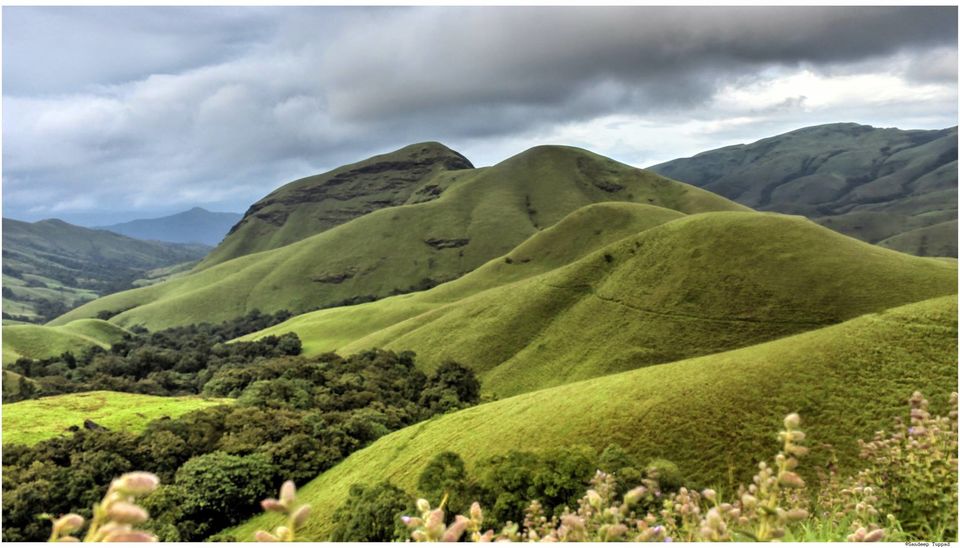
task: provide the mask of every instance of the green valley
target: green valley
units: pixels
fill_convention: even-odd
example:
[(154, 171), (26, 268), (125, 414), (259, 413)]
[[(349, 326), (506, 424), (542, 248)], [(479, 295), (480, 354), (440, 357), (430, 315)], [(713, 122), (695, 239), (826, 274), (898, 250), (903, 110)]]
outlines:
[(105, 294), (131, 288), (134, 282), (153, 269), (197, 261), (210, 249), (202, 245), (188, 245), (138, 240), (103, 230), (94, 230), (77, 226), (55, 219), (29, 223), (3, 218), (3, 305), (4, 317), (43, 323), (83, 303)]

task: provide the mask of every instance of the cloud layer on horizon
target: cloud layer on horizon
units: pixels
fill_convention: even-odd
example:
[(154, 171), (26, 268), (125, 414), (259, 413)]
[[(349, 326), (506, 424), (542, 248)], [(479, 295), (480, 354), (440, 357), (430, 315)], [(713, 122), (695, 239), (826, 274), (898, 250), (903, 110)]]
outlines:
[(4, 215), (30, 219), (101, 214), (165, 212), (196, 206), (239, 211), (283, 182), (417, 141), (440, 140), (482, 165), (493, 163), (535, 144), (557, 142), (581, 146), (639, 166), (817, 123), (848, 121), (903, 127), (945, 127), (957, 123), (957, 15), (955, 7), (673, 8), (48, 8), (4, 7), (3, 174)]

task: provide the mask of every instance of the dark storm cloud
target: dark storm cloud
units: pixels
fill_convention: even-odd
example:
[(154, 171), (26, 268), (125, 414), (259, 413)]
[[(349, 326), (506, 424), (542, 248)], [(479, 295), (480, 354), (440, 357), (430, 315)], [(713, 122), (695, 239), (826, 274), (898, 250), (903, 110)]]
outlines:
[[(509, 143), (608, 115), (661, 116), (669, 113), (702, 111), (725, 86), (745, 86), (768, 77), (770, 72), (807, 69), (822, 75), (893, 74), (906, 81), (956, 89), (956, 7), (674, 8), (4, 8), (4, 213), (32, 218), (101, 209), (169, 210), (198, 204), (240, 210), (285, 180), (426, 138), (486, 152), (472, 159), (482, 164), (500, 153), (495, 143)], [(812, 103), (792, 92), (753, 112), (798, 112)], [(616, 142), (610, 151), (637, 149)], [(710, 116), (739, 116), (719, 110)]]
[[(710, 97), (719, 83), (750, 74), (765, 65), (833, 65), (876, 58), (902, 51), (923, 51), (931, 46), (957, 43), (956, 8), (671, 8), (548, 8), (460, 9), (408, 14), (385, 21), (372, 21), (343, 38), (327, 55), (330, 79), (330, 104), (333, 115), (352, 120), (374, 120), (449, 107), (485, 105), (563, 105), (571, 116), (586, 116), (627, 106), (642, 109), (689, 105)], [(603, 94), (602, 100), (591, 100), (591, 94)]]

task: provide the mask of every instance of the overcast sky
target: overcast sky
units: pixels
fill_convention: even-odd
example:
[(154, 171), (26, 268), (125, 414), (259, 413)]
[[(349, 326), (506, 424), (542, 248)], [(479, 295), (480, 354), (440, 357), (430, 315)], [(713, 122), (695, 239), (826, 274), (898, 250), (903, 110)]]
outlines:
[(957, 7), (674, 8), (329, 8), (70, 8), (3, 7), (3, 215), (28, 220), (56, 217), (83, 224), (99, 224), (176, 212), (195, 206), (239, 212), (282, 183), (419, 141), (438, 140), (463, 153), (478, 166), (491, 165), (534, 145), (550, 143), (577, 145), (640, 167), (726, 145), (748, 142), (801, 127), (830, 122), (856, 122), (885, 127), (940, 128), (957, 125)]

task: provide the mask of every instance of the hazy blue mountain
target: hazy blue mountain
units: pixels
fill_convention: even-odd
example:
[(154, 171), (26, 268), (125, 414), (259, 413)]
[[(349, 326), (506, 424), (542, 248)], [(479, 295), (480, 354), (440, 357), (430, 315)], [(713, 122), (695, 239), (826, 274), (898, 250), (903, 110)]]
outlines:
[(957, 256), (957, 127), (935, 130), (903, 130), (844, 123), (808, 127), (748, 144), (734, 145), (663, 163), (649, 168), (663, 175), (701, 187), (756, 209), (804, 215), (830, 228), (866, 241), (917, 255)]
[(236, 223), (243, 217), (240, 213), (212, 212), (199, 207), (195, 207), (190, 210), (164, 217), (136, 220), (97, 228), (139, 239), (179, 243), (198, 243), (216, 246)]

